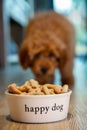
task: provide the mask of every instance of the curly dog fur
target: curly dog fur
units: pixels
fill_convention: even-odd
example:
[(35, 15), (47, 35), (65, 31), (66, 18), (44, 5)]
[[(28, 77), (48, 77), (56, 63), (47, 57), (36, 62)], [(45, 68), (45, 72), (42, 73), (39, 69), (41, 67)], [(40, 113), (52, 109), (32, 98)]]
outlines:
[(62, 84), (66, 84), (72, 85), (74, 80), (73, 79), (73, 72), (72, 74), (73, 68), (74, 50), (75, 37), (74, 28), (67, 18), (61, 14), (52, 11), (50, 12), (42, 13), (38, 15), (37, 15), (32, 19), (30, 21), (27, 27), (26, 28), (25, 37), (20, 49), (19, 56), (20, 62), (23, 68), (25, 69), (29, 67), (30, 67), (33, 72), (35, 75), (37, 80), (41, 83), (53, 82), (54, 72), (56, 68), (59, 68), (61, 75), (61, 80)]

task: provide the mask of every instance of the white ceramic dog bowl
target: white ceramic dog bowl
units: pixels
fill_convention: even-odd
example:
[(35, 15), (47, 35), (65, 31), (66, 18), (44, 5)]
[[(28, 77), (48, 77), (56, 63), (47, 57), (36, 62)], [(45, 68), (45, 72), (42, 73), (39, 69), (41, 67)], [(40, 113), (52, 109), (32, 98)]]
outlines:
[(41, 123), (52, 122), (62, 120), (66, 118), (67, 118), (68, 111), (69, 105), (70, 96), (72, 92), (70, 89), (67, 93), (51, 95), (23, 95), (11, 94), (7, 92), (6, 93), (7, 98), (8, 102), (8, 104), (10, 112), (11, 118), (15, 121), (29, 123)]

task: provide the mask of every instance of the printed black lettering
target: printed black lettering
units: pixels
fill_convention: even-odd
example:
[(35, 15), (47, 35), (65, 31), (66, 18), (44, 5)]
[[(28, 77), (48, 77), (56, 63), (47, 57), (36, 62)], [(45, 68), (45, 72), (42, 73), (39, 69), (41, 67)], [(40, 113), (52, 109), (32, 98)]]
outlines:
[(25, 105), (25, 112), (29, 112), (29, 107), (27, 107), (26, 103)]
[(35, 107), (35, 113), (36, 115), (39, 111), (39, 107)]

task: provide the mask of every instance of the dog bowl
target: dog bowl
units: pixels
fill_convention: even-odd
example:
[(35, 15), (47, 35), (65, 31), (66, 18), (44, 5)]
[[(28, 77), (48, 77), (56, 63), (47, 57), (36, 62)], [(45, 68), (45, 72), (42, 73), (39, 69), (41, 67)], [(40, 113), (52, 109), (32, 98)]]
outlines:
[(11, 118), (12, 118), (12, 120), (20, 122), (31, 123), (41, 123), (52, 122), (62, 120), (66, 118), (67, 118), (68, 111), (69, 107), (69, 104), (70, 96), (72, 92), (70, 89), (67, 93), (51, 95), (23, 95), (11, 94), (7, 92), (5, 92), (8, 102), (9, 109)]

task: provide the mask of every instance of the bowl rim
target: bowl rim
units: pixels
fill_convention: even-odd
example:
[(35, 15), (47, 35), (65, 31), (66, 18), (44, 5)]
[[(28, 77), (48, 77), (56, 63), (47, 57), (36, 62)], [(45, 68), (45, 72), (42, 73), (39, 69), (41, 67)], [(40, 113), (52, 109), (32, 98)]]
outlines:
[(64, 96), (69, 95), (73, 92), (71, 91), (73, 90), (69, 89), (68, 92), (59, 94), (54, 94), (50, 95), (52, 94), (48, 95), (22, 95), (9, 93), (7, 89), (5, 92), (5, 95), (13, 97), (19, 97), (24, 98), (22, 97), (26, 98), (24, 97), (29, 98), (27, 97), (31, 98), (29, 97), (34, 98), (39, 98), (44, 97), (42, 98), (53, 97), (57, 97), (62, 96), (66, 95)]

